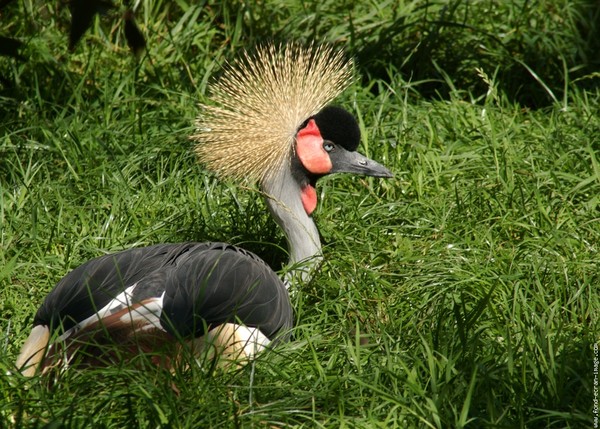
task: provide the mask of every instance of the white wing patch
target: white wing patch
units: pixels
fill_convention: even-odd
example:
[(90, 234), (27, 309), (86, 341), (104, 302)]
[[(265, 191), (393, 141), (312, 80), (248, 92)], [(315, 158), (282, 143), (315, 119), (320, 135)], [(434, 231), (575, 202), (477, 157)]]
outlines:
[(85, 319), (63, 333), (58, 339), (58, 341), (63, 341), (85, 328), (93, 324), (97, 323), (110, 316), (126, 309), (130, 309), (122, 315), (120, 319), (123, 323), (128, 323), (134, 326), (142, 326), (136, 331), (142, 331), (155, 328), (165, 331), (162, 327), (160, 321), (163, 306), (164, 292), (160, 297), (145, 299), (143, 305), (134, 306), (133, 293), (138, 283), (126, 288), (126, 289), (114, 298), (106, 305), (93, 315)]

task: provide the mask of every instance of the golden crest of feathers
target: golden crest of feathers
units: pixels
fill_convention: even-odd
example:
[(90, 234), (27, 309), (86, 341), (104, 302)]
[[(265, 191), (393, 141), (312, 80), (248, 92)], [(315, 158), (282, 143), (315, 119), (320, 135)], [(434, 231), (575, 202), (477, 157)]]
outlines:
[(353, 61), (346, 60), (342, 53), (330, 47), (312, 45), (305, 47), (293, 43), (279, 46), (269, 45), (259, 48), (255, 54), (246, 53), (235, 63), (227, 65), (221, 78), (210, 88), (212, 105), (201, 105), (202, 110), (197, 122), (197, 133), (191, 138), (198, 143), (195, 150), (201, 162), (209, 169), (221, 175), (236, 179), (267, 180), (289, 164), (294, 148), (294, 139), (299, 127), (310, 117), (316, 114), (349, 86), (352, 80)]

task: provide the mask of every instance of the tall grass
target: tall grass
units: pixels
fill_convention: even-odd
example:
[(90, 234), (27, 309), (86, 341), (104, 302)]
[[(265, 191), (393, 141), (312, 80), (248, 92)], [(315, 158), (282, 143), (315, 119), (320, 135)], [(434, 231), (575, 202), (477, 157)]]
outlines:
[[(148, 40), (148, 52), (139, 62), (129, 55), (116, 15), (101, 17), (72, 53), (67, 50), (68, 11), (57, 3), (15, 2), (4, 8), (0, 32), (25, 40), (25, 62), (1, 57), (0, 130), (0, 427), (370, 427), (579, 427), (592, 425), (594, 343), (599, 342), (598, 268), (600, 170), (599, 155), (600, 108), (592, 50), (597, 42), (593, 4), (584, 2), (394, 2), (374, 4), (331, 1), (289, 2), (141, 2), (136, 17)], [(195, 163), (188, 138), (207, 83), (239, 48), (263, 41), (293, 39), (335, 42), (358, 58), (360, 80), (337, 101), (358, 116), (363, 135), (361, 151), (389, 166), (396, 174), (393, 180), (334, 176), (319, 182), (320, 204), (315, 214), (325, 245), (325, 262), (313, 280), (296, 291), (293, 298), (297, 322), (292, 341), (262, 355), (248, 367), (226, 371), (206, 362), (172, 374), (144, 362), (103, 369), (67, 372), (56, 379), (26, 379), (10, 373), (38, 305), (49, 290), (69, 270), (88, 259), (110, 251), (162, 242), (222, 240), (239, 244), (262, 255), (276, 270), (286, 261), (285, 242), (255, 190), (217, 181)]]

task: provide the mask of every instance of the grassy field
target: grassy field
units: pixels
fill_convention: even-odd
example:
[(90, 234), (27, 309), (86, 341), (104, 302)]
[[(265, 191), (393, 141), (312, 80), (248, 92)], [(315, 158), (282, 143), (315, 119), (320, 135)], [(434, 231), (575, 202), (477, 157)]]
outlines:
[[(71, 53), (68, 49), (69, 10), (57, 3), (16, 1), (1, 9), (0, 35), (22, 40), (21, 59), (0, 58), (0, 428), (397, 427), (401, 428), (498, 427), (594, 427), (594, 366), (600, 334), (598, 247), (600, 243), (600, 108), (597, 7), (587, 1), (415, 1), (350, 4), (340, 1), (231, 2), (191, 4), (181, 2), (142, 1), (135, 15), (149, 46), (138, 60), (128, 52), (118, 10), (99, 18)], [(339, 176), (320, 181), (320, 204), (315, 214), (325, 245), (325, 262), (313, 280), (294, 293), (297, 323), (292, 341), (262, 355), (252, 364), (238, 370), (223, 371), (207, 363), (171, 374), (145, 364), (67, 373), (55, 381), (9, 375), (41, 299), (66, 272), (90, 258), (116, 250), (163, 242), (222, 240), (235, 243), (256, 252), (278, 270), (286, 260), (285, 241), (255, 189), (218, 181), (195, 162), (189, 139), (198, 105), (222, 63), (241, 49), (265, 40), (322, 40), (337, 44), (358, 60), (356, 83), (336, 101), (358, 116), (364, 137), (360, 150), (391, 168), (396, 178), (387, 180)]]

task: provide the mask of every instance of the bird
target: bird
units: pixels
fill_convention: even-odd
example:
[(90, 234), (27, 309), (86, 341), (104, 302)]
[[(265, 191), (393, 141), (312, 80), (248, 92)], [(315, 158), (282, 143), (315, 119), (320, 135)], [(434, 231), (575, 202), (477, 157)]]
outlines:
[(323, 258), (319, 233), (312, 215), (318, 204), (317, 180), (337, 172), (385, 178), (394, 177), (390, 169), (356, 151), (362, 135), (356, 118), (347, 110), (331, 103), (353, 83), (354, 63), (342, 51), (326, 44), (288, 42), (279, 44), (269, 43), (243, 52), (234, 61), (224, 64), (220, 77), (210, 83), (208, 100), (201, 104), (194, 134), (190, 137), (200, 164), (221, 179), (256, 183), (270, 213), (285, 235), (289, 253), (289, 267), (281, 277), (255, 254), (237, 246), (220, 242), (167, 243), (133, 248), (91, 259), (66, 274), (47, 295), (34, 316), (32, 328), (14, 364), (24, 376), (77, 366), (109, 365), (140, 353), (150, 354), (161, 365), (175, 365), (183, 346), (198, 354), (207, 349), (237, 361), (250, 360), (264, 349), (288, 340), (295, 321), (289, 291), (310, 280)]

